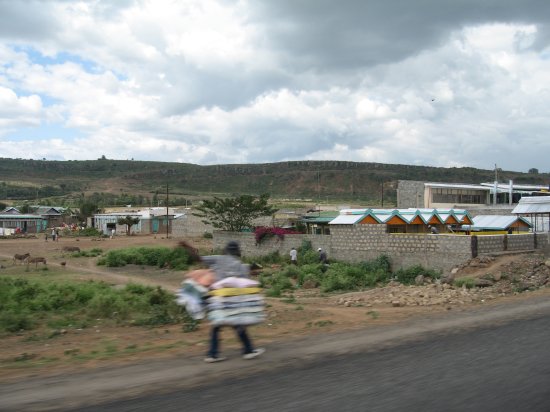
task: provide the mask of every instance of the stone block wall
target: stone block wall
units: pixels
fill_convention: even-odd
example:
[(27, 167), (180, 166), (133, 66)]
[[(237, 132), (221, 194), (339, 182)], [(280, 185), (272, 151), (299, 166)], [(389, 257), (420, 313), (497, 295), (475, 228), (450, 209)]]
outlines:
[(549, 247), (550, 245), (550, 232), (546, 232), (548, 233), (538, 233), (536, 234), (536, 238), (537, 248), (544, 249)]
[(488, 254), (496, 252), (500, 252), (505, 250), (505, 241), (504, 243), (505, 235), (485, 235), (483, 236), (477, 236), (478, 246), (478, 254), (482, 255), (483, 254)]
[(508, 246), (507, 250), (510, 251), (527, 250), (531, 250), (535, 249), (535, 234), (511, 234), (509, 235), (501, 235), (503, 236), (507, 236), (507, 240)]
[(280, 239), (276, 236), (265, 240), (260, 244), (256, 244), (254, 233), (240, 233), (215, 231), (213, 239), (213, 247), (216, 252), (221, 252), (229, 240), (233, 240), (239, 242), (241, 249), (242, 255), (247, 257), (262, 256), (278, 251), (283, 256), (289, 256), (290, 249), (293, 247), (297, 248), (301, 247), (304, 240), (309, 240), (315, 250), (320, 247), (326, 250), (330, 259), (331, 253), (331, 236), (327, 235), (320, 235), (300, 234), (292, 235), (288, 234), (284, 236), (284, 239)]
[(336, 225), (331, 228), (332, 245), (330, 249), (334, 258), (345, 261), (356, 262), (373, 259), (383, 254), (390, 257), (394, 270), (415, 265), (420, 265), (444, 271), (448, 271), (453, 267), (471, 257), (470, 238), (465, 236), (420, 234), (392, 234), (386, 233), (386, 225)]
[[(393, 270), (418, 265), (448, 273), (452, 268), (467, 261), (472, 258), (472, 236), (433, 234), (388, 234), (385, 225), (332, 225), (330, 235), (285, 235), (284, 240), (274, 237), (256, 245), (253, 233), (244, 233), (214, 232), (214, 249), (220, 252), (229, 240), (239, 241), (244, 256), (262, 256), (277, 251), (283, 256), (287, 256), (292, 247), (299, 248), (304, 240), (309, 240), (315, 250), (320, 246), (326, 250), (329, 258), (347, 262), (359, 262), (374, 259), (384, 253), (390, 258)], [(531, 250), (535, 249), (535, 234), (522, 234), (520, 235), (507, 235), (477, 236), (478, 248), (478, 255), (507, 251)], [(549, 248), (549, 234), (537, 234), (537, 249)]]
[(397, 197), (397, 208), (420, 208), (424, 207), (424, 181), (418, 181), (398, 180)]

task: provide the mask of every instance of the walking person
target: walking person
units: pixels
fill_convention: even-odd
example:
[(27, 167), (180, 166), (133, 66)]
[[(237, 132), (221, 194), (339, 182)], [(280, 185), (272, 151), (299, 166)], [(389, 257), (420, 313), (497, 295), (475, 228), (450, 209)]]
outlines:
[(52, 241), (55, 242), (56, 240), (56, 233), (55, 228), (52, 228), (51, 233)]
[[(214, 273), (214, 283), (226, 278), (232, 277), (249, 279), (250, 269), (249, 265), (242, 263), (240, 259), (241, 253), (239, 244), (235, 241), (229, 241), (224, 249), (225, 255), (204, 256), (200, 258), (202, 262), (206, 263)], [(235, 331), (242, 345), (242, 355), (243, 359), (252, 359), (264, 353), (266, 349), (260, 348), (254, 348), (253, 344), (247, 333), (246, 325), (231, 325)], [(219, 356), (219, 334), (223, 325), (213, 325), (210, 332), (210, 345), (205, 362), (210, 363), (222, 361), (227, 358)]]
[(321, 248), (318, 248), (319, 257), (319, 261), (322, 265), (322, 269), (321, 267), (322, 272), (324, 272), (327, 270), (328, 266), (328, 260), (326, 252)]
[(290, 256), (291, 264), (296, 265), (297, 265), (297, 250), (293, 247), (290, 251)]

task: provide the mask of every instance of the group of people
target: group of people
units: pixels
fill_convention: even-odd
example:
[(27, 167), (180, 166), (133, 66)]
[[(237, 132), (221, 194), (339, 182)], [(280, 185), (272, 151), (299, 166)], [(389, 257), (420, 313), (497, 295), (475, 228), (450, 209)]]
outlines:
[[(59, 241), (59, 229), (53, 228), (52, 227), (50, 235), (52, 239), (52, 241)], [(49, 240), (48, 239), (48, 231), (46, 231), (45, 234), (45, 241)]]
[[(319, 257), (319, 263), (323, 264), (324, 265), (328, 265), (328, 259), (326, 251), (319, 247), (317, 251), (318, 251)], [(298, 265), (298, 254), (297, 249), (293, 247), (290, 251), (289, 256), (290, 254), (290, 260), (291, 264), (296, 265)]]

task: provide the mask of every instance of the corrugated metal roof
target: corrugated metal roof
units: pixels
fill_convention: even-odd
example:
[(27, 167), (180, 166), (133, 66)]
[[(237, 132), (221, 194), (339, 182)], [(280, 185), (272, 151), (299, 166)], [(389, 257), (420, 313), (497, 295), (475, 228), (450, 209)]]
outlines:
[(363, 215), (340, 215), (335, 218), (328, 223), (332, 225), (335, 224), (354, 224), (361, 220), (363, 217)]
[(550, 196), (534, 196), (532, 197), (522, 197), (519, 202), (517, 206), (513, 209), (512, 214), (535, 214), (550, 213)]
[(13, 214), (0, 214), (0, 219), (9, 219), (13, 220), (38, 219), (43, 220), (42, 216), (37, 215)]
[(491, 189), (483, 185), (465, 184), (443, 183), (425, 183), (425, 186), (430, 187), (439, 188), (460, 189), (481, 190), (487, 191)]
[(522, 218), (516, 216), (508, 215), (478, 215), (473, 218), (473, 225), (469, 226), (473, 230), (506, 230), (513, 224), (517, 221), (520, 220), (527, 224), (530, 228), (532, 226), (529, 222)]

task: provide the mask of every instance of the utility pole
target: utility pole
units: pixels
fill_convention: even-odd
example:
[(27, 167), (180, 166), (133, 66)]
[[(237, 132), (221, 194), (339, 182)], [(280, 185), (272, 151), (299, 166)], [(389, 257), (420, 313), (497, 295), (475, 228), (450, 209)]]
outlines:
[(167, 182), (166, 187), (166, 234), (167, 240), (169, 237), (169, 186)]

